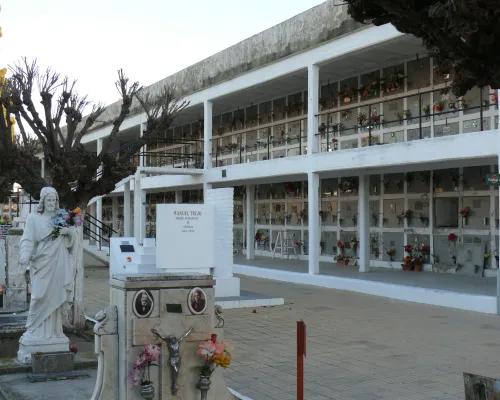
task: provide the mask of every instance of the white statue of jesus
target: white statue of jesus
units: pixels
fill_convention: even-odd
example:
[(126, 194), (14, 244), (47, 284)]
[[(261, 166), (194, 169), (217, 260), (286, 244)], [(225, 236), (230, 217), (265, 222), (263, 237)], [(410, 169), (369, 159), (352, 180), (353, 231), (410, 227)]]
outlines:
[(57, 191), (51, 187), (44, 187), (41, 191), (39, 204), (36, 211), (30, 214), (27, 219), (23, 235), (20, 242), (20, 262), (25, 268), (30, 270), (31, 286), (31, 302), (26, 326), (27, 330), (21, 338), (18, 354), (19, 361), (26, 363), (30, 362), (32, 353), (69, 351), (69, 340), (64, 334), (62, 328), (62, 305), (71, 299), (75, 263), (71, 254), (71, 250), (76, 239), (76, 231), (71, 228), (61, 228), (57, 238), (52, 239), (52, 231), (54, 227), (51, 219), (59, 208), (59, 201)]

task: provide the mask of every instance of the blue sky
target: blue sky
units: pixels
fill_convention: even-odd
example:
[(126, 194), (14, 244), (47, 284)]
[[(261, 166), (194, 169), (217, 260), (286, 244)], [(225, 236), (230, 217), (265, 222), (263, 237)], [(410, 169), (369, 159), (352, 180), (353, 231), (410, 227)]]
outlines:
[(201, 0), (134, 0), (0, 0), (1, 7), (0, 20), (3, 36), (0, 40), (0, 65), (9, 65), (23, 56), (38, 59), (41, 66), (51, 66), (62, 74), (78, 79), (78, 89), (80, 93), (87, 93), (90, 99), (103, 101), (108, 104), (118, 99), (114, 84), (117, 68), (123, 68), (131, 80), (137, 80), (143, 85), (148, 85), (270, 27), (319, 4), (325, 0), (260, 0), (244, 1), (214, 0), (209, 2)]

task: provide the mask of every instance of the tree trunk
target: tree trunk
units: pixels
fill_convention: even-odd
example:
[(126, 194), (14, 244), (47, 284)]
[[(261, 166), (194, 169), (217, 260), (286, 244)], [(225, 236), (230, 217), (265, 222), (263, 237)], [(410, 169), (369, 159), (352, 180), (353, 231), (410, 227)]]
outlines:
[[(85, 330), (85, 318), (83, 302), (84, 269), (83, 256), (83, 226), (78, 228), (77, 229), (77, 238), (72, 251), (74, 258), (75, 264), (72, 300), (72, 303), (67, 303), (63, 309), (63, 323), (66, 328), (70, 329)], [(79, 207), (82, 209), (82, 213), (85, 213), (85, 207)]]

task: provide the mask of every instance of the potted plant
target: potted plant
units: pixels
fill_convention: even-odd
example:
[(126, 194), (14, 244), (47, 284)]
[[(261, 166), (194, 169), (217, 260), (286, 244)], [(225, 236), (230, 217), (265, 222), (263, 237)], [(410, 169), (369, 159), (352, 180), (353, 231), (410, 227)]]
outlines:
[(349, 261), (349, 257), (345, 256), (341, 254), (340, 254), (336, 256), (335, 259), (338, 264), (347, 265), (348, 265)]
[(412, 262), (414, 267), (414, 271), (419, 272), (423, 271), (423, 266), (422, 259), (421, 257), (417, 257), (412, 260)]
[(401, 265), (403, 270), (408, 271), (409, 271), (413, 270), (413, 266), (411, 262), (411, 257), (409, 256), (405, 256)]
[(404, 248), (405, 253), (408, 255), (404, 257), (402, 266), (403, 270), (409, 270), (419, 272), (423, 271), (423, 255), (429, 253), (429, 247), (422, 244), (420, 247), (417, 243), (414, 246), (410, 245), (405, 245)]

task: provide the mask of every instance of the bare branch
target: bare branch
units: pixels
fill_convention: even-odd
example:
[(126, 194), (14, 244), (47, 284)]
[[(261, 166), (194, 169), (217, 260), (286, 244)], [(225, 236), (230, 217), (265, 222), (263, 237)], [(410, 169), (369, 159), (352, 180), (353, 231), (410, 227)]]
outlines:
[(79, 145), (83, 137), (93, 125), (97, 120), (101, 114), (105, 111), (105, 106), (101, 103), (99, 103), (95, 105), (94, 104), (91, 113), (87, 117), (85, 121), (85, 123), (82, 129), (76, 134), (75, 138), (74, 145)]
[(147, 117), (147, 122), (146, 129), (143, 135), (148, 138), (155, 137), (164, 132), (170, 127), (173, 121), (189, 104), (189, 102), (179, 98), (178, 99), (176, 87), (173, 85), (167, 85), (162, 88), (159, 94), (154, 97), (148, 94), (143, 94), (139, 92), (136, 97), (146, 113)]
[(118, 79), (115, 84), (122, 98), (122, 103), (119, 116), (113, 121), (113, 127), (111, 132), (107, 139), (103, 143), (103, 147), (101, 152), (98, 156), (99, 162), (102, 162), (103, 158), (108, 154), (110, 146), (113, 141), (120, 130), (120, 127), (124, 120), (129, 114), (133, 99), (141, 88), (138, 82), (135, 82), (129, 86), (129, 79), (125, 75), (121, 68), (118, 72)]
[(70, 97), (67, 106), (64, 111), (66, 115), (67, 131), (67, 137), (65, 143), (65, 149), (68, 150), (72, 147), (78, 124), (82, 121), (84, 109), (86, 108), (89, 103), (86, 96), (80, 96), (75, 91)]
[(23, 139), (23, 143), (27, 144), (29, 141), (28, 136), (24, 127), (20, 113), (16, 113), (15, 116), (17, 123), (21, 133)]

